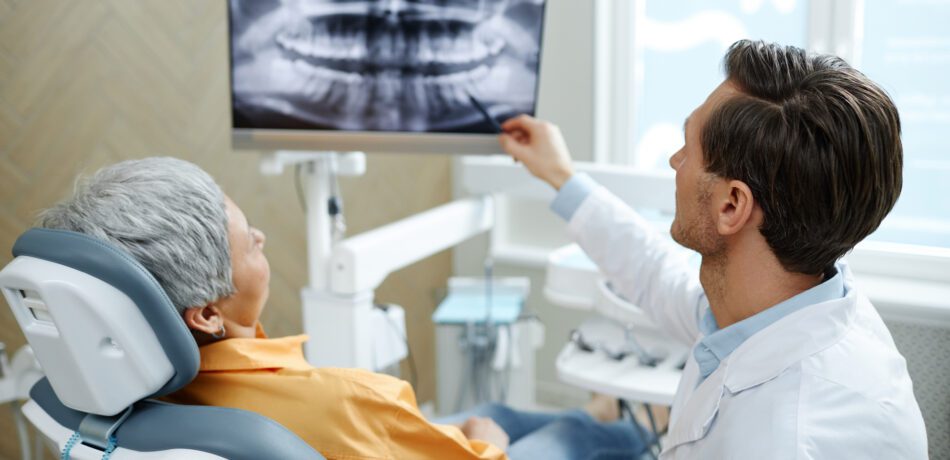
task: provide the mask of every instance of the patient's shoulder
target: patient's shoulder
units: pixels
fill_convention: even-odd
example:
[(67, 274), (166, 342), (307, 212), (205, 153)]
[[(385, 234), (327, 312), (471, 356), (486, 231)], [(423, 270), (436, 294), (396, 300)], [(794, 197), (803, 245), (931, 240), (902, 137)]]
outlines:
[(334, 376), (338, 378), (360, 382), (404, 382), (395, 377), (385, 374), (369, 371), (364, 369), (354, 368), (324, 367), (316, 369), (328, 376)]
[(389, 399), (400, 399), (411, 398), (414, 404), (415, 398), (411, 386), (405, 381), (389, 375), (353, 368), (319, 368), (318, 372), (323, 373), (326, 378), (338, 379), (343, 386), (354, 392), (363, 393), (367, 396)]

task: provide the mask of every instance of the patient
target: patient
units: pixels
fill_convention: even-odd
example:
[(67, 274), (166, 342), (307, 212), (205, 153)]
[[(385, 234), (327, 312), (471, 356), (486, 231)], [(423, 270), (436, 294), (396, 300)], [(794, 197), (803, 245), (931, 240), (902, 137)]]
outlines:
[(267, 339), (258, 321), (267, 299), (270, 269), (263, 251), (265, 235), (249, 224), (239, 207), (228, 198), (208, 174), (189, 162), (171, 158), (150, 158), (114, 164), (79, 182), (73, 196), (40, 214), (39, 226), (82, 232), (124, 249), (149, 270), (165, 290), (200, 347), (200, 372), (193, 382), (167, 398), (171, 402), (232, 407), (256, 412), (275, 420), (301, 437), (327, 458), (365, 459), (564, 458), (630, 458), (644, 451), (644, 442), (631, 422), (619, 420), (615, 401), (597, 397), (584, 409), (557, 414), (522, 413), (501, 405), (484, 406), (447, 424), (430, 423), (419, 411), (412, 388), (403, 380), (358, 369), (314, 368), (303, 358), (302, 347), (306, 335)]

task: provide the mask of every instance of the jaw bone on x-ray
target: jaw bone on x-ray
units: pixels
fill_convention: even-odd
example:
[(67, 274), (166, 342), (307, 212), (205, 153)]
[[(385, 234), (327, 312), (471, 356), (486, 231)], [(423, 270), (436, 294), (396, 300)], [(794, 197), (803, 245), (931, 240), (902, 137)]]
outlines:
[(235, 127), (248, 128), (345, 130), (349, 131), (492, 132), (492, 127), (472, 104), (469, 94), (478, 100), (497, 121), (521, 113), (534, 114), (544, 0), (231, 0), (230, 14), (232, 41), (232, 91)]

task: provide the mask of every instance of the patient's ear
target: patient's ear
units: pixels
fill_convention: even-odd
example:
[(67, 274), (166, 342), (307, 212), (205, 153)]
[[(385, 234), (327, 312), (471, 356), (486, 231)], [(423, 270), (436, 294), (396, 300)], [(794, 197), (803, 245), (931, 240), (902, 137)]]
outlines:
[(220, 333), (223, 323), (223, 317), (217, 307), (212, 304), (206, 306), (186, 308), (182, 315), (185, 322), (188, 327), (193, 330), (211, 334)]

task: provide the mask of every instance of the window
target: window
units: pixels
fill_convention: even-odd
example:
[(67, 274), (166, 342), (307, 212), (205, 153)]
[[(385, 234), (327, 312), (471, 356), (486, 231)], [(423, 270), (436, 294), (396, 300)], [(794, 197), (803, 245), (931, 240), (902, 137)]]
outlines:
[(863, 12), (856, 11), (859, 27), (864, 30), (858, 40), (856, 66), (875, 81), (882, 85), (895, 101), (901, 115), (904, 152), (904, 178), (902, 194), (896, 207), (871, 240), (950, 248), (950, 151), (945, 138), (950, 125), (950, 30), (950, 1), (896, 0), (875, 0), (863, 3)]
[[(604, 116), (610, 125), (604, 159), (648, 170), (668, 170), (667, 158), (682, 145), (682, 121), (722, 79), (721, 58), (729, 45), (740, 38), (760, 39), (799, 46), (840, 55), (884, 87), (895, 100), (902, 117), (905, 167), (903, 192), (900, 201), (878, 231), (868, 239), (871, 247), (886, 242), (888, 251), (941, 254), (944, 259), (950, 252), (950, 156), (950, 150), (939, 136), (950, 128), (950, 29), (950, 0), (837, 0), (833, 2), (797, 0), (742, 0), (711, 2), (699, 0), (640, 0), (618, 7), (614, 1), (609, 19), (612, 63), (609, 69), (612, 98), (605, 98), (612, 107)], [(628, 82), (634, 82), (632, 94), (617, 95)], [(919, 246), (915, 248), (901, 247), (891, 243)], [(629, 50), (622, 44), (633, 43)]]
[(631, 149), (627, 150), (629, 157), (623, 161), (645, 169), (668, 169), (668, 157), (682, 146), (682, 122), (722, 80), (721, 59), (728, 47), (738, 39), (751, 38), (803, 46), (806, 40), (806, 2), (792, 0), (764, 1), (709, 2), (700, 0), (658, 1), (643, 1), (634, 19), (637, 31), (634, 40), (636, 65), (641, 71), (635, 71), (635, 104), (633, 112), (634, 128)]

